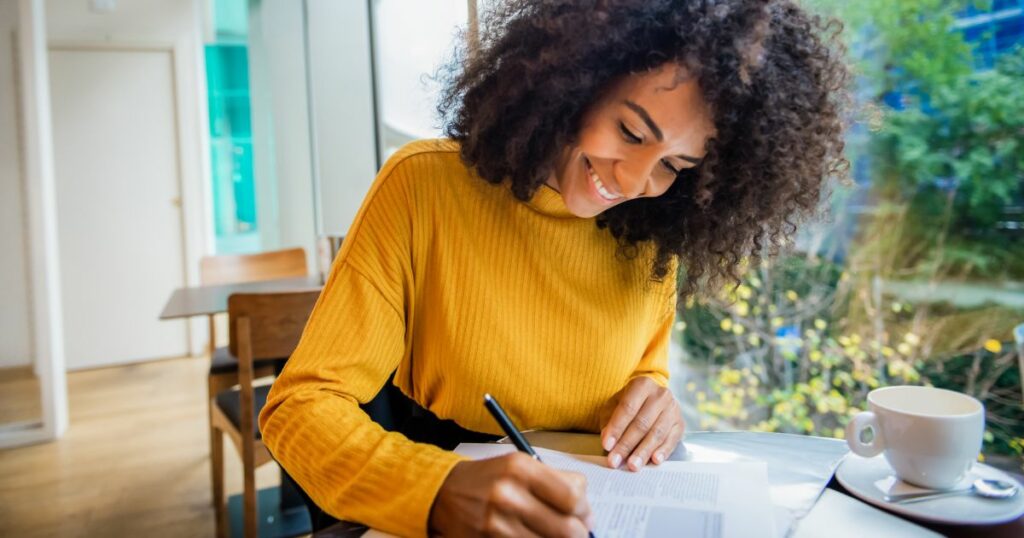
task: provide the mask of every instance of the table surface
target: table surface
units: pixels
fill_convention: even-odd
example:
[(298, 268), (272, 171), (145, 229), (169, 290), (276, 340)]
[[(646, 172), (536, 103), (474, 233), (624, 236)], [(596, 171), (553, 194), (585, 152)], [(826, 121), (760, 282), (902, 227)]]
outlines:
[[(857, 537), (863, 536), (862, 531), (870, 529), (880, 531), (887, 536), (923, 537), (939, 535), (956, 538), (962, 537), (983, 538), (1024, 537), (1024, 516), (1008, 523), (992, 526), (960, 526), (931, 524), (909, 520), (882, 510), (863, 502), (848, 494), (833, 478), (822, 496), (808, 515), (803, 518), (791, 536), (795, 538), (818, 536), (822, 530), (834, 538)], [(547, 441), (552, 439), (554, 443), (533, 442), (536, 446), (576, 453), (589, 453), (593, 450), (600, 450), (600, 442), (595, 434), (592, 440), (582, 439), (581, 434), (568, 434), (562, 440), (553, 432), (545, 432)], [(341, 522), (314, 534), (314, 538), (359, 538), (368, 530), (366, 526), (349, 522)]]
[(219, 313), (227, 311), (228, 296), (237, 293), (264, 293), (319, 290), (323, 285), (318, 274), (301, 277), (241, 283), (187, 287), (175, 289), (165, 305), (159, 319), (164, 320)]

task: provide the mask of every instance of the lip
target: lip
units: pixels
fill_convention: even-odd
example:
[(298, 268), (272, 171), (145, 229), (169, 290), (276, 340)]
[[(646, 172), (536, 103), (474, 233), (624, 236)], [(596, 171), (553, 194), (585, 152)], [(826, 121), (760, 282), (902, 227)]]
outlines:
[(589, 190), (594, 198), (604, 205), (613, 205), (623, 200), (624, 196), (619, 192), (613, 190), (606, 182), (602, 181), (602, 184), (607, 191), (612, 194), (618, 196), (616, 199), (609, 199), (604, 197), (597, 189), (597, 187), (591, 179), (590, 174), (592, 167), (588, 158), (584, 154), (583, 159), (584, 180), (588, 184)]

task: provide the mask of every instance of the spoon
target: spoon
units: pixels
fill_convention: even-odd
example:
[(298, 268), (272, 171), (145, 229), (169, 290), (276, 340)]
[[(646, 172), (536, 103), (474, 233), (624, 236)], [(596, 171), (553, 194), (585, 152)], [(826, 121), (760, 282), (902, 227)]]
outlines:
[(886, 495), (885, 501), (899, 504), (906, 504), (913, 503), (951, 496), (966, 494), (973, 494), (981, 497), (995, 499), (1005, 499), (1015, 496), (1018, 492), (1018, 486), (1011, 482), (992, 479), (976, 479), (969, 488), (936, 492), (926, 492), (895, 495)]

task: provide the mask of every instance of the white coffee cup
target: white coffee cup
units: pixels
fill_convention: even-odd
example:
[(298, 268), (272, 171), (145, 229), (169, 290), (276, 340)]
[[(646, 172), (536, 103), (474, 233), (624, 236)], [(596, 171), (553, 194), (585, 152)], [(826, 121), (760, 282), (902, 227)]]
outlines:
[[(910, 386), (893, 386), (874, 390), (868, 394), (869, 410), (855, 415), (846, 428), (846, 441), (855, 454), (865, 457), (873, 457), (882, 453), (898, 477), (904, 481), (924, 488), (941, 489), (953, 487), (964, 477), (977, 457), (981, 447), (984, 429), (984, 407), (977, 399), (954, 391), (930, 387)], [(869, 428), (874, 436), (868, 443), (862, 437)]]

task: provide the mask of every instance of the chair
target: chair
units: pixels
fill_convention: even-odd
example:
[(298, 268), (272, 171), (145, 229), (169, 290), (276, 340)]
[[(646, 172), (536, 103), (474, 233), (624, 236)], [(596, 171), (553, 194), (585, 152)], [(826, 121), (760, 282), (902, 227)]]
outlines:
[(244, 477), (243, 506), (243, 528), (245, 538), (255, 538), (258, 529), (257, 494), (255, 479), (255, 468), (274, 460), (262, 441), (257, 426), (257, 417), (265, 403), (270, 385), (254, 386), (255, 361), (290, 356), (297, 345), (308, 318), (319, 295), (319, 291), (252, 294), (235, 294), (228, 298), (231, 355), (238, 357), (238, 386), (220, 392), (212, 399), (210, 416), (215, 450), (210, 451), (214, 474), (214, 499), (218, 537), (227, 536), (228, 528), (223, 482), (223, 432), (228, 435), (242, 459)]
[[(239, 283), (307, 276), (307, 266), (305, 250), (301, 248), (289, 249), (242, 255), (206, 256), (200, 260), (200, 282), (204, 285)], [(208, 374), (208, 403), (219, 393), (238, 383), (238, 362), (226, 347), (216, 347), (216, 323), (214, 313), (207, 317), (209, 321), (209, 344), (210, 366)], [(274, 374), (274, 365), (265, 363), (257, 366), (254, 376), (258, 378)], [(211, 424), (210, 435), (210, 453), (212, 458), (221, 445), (215, 442), (215, 435)], [(211, 484), (215, 484), (217, 479), (216, 472), (211, 465)], [(215, 503), (217, 492), (213, 491), (212, 499)]]

